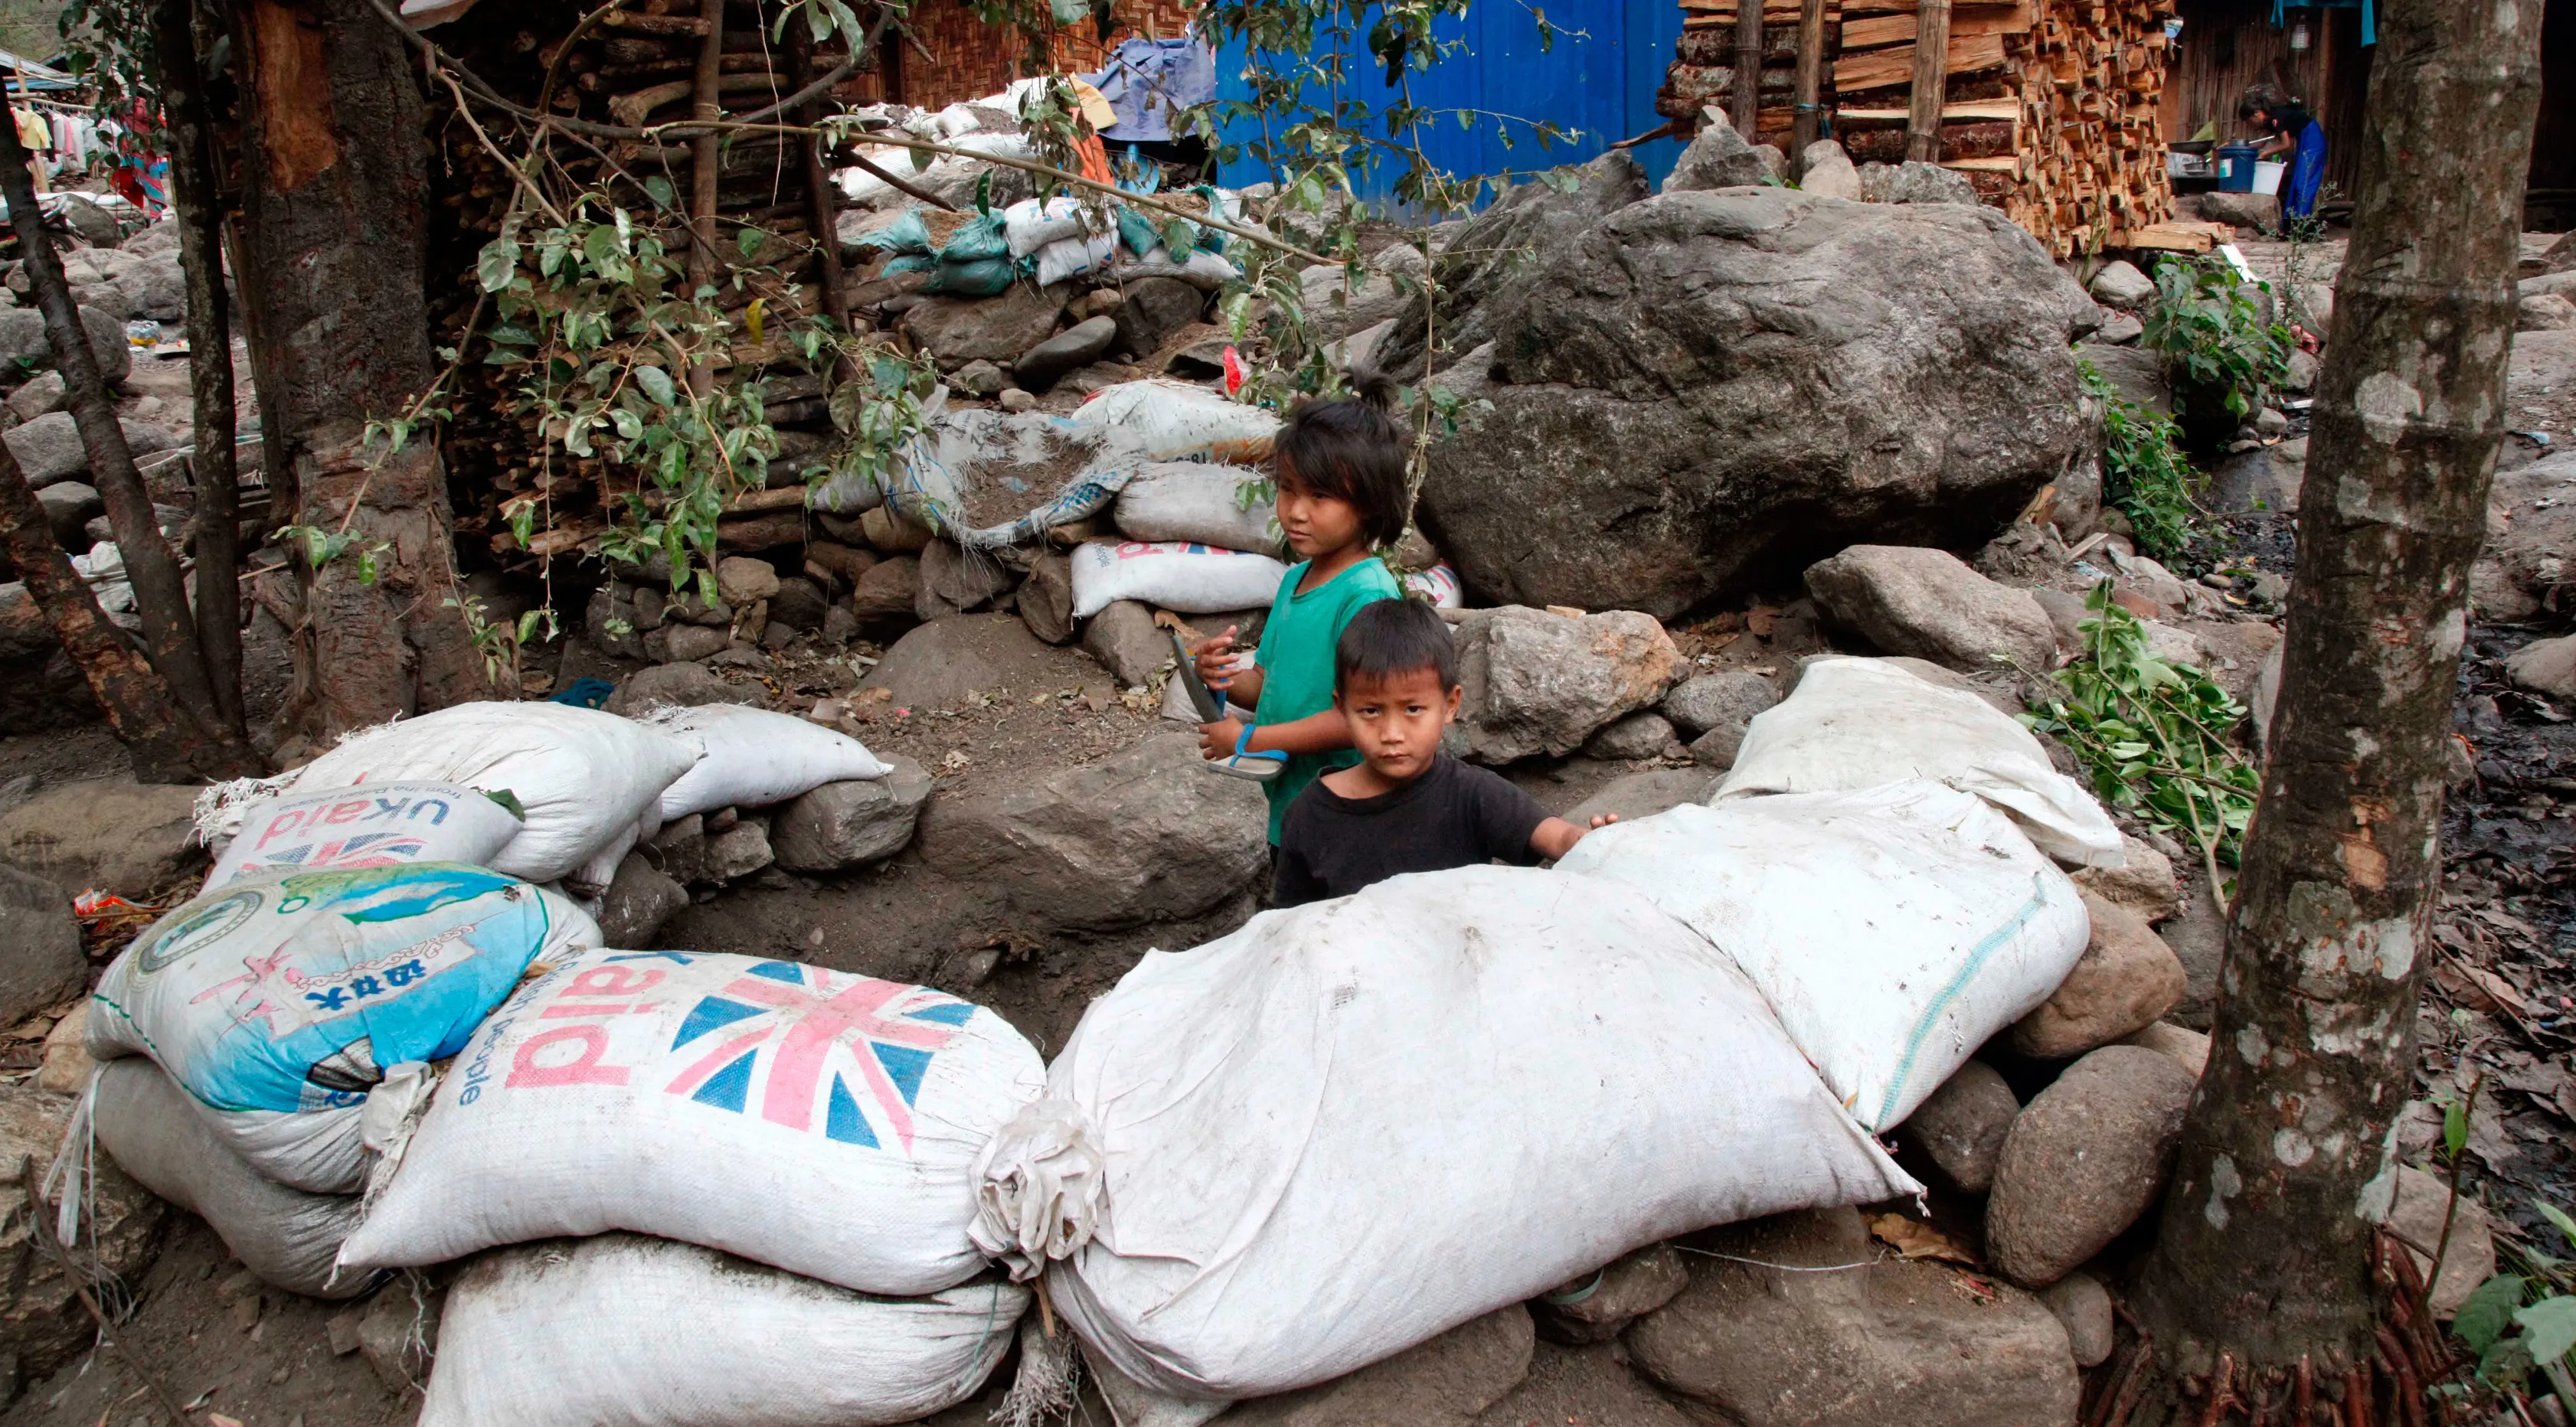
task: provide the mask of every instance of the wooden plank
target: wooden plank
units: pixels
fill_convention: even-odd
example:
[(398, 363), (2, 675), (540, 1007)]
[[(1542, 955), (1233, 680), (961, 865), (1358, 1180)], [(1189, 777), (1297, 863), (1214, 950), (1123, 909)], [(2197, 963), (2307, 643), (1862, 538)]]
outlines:
[(1965, 172), (1992, 172), (2018, 175), (2021, 169), (2022, 159), (2017, 155), (1967, 158), (1943, 160), (1940, 166)]
[[(1954, 102), (1943, 105), (1942, 117), (1945, 122), (1968, 120), (2016, 120), (2021, 117), (2022, 105), (2018, 100), (2000, 99)], [(1838, 109), (1835, 116), (1837, 125), (1860, 123), (1904, 123), (1909, 117), (1909, 110), (1889, 108)]]
[(1911, 66), (1907, 150), (1907, 159), (1935, 163), (1941, 158), (1940, 111), (1946, 100), (1946, 63), (1950, 38), (1951, 0), (1918, 0), (1920, 32)]
[(1798, 32), (1794, 95), (1792, 157), (1803, 175), (1806, 151), (1818, 140), (1821, 115), (1820, 107), (1827, 0), (1802, 0)]
[[(2030, 4), (2009, 5), (1967, 5), (1953, 13), (1950, 32), (1953, 39), (1964, 35), (2029, 33), (2036, 18)], [(1893, 43), (1911, 43), (1916, 39), (1919, 15), (1907, 14), (1845, 19), (1842, 28), (1842, 45), (1849, 51)]]
[[(1913, 71), (1915, 45), (1907, 44), (1853, 54), (1847, 53), (1838, 59), (1833, 70), (1837, 90), (1862, 90), (1907, 83)], [(2001, 36), (1991, 35), (1955, 38), (1946, 48), (1947, 72), (1951, 74), (1972, 73), (2004, 65), (2004, 44)]]

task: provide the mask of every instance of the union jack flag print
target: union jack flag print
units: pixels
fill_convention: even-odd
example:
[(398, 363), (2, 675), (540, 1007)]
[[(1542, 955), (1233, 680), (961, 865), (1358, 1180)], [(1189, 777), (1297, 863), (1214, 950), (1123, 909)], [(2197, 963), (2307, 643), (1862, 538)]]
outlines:
[(360, 833), (349, 837), (278, 850), (263, 850), (244, 862), (244, 867), (372, 867), (393, 865), (417, 859), (426, 848), (425, 840), (405, 832)]
[(756, 1112), (771, 1123), (804, 1133), (819, 1128), (829, 1140), (881, 1149), (888, 1134), (908, 1156), (913, 1144), (913, 1107), (932, 1060), (976, 1011), (973, 1005), (929, 989), (786, 962), (761, 963), (693, 1006), (676, 1032), (672, 1052), (706, 1041), (706, 1049), (667, 1084), (667, 1092), (735, 1114)]

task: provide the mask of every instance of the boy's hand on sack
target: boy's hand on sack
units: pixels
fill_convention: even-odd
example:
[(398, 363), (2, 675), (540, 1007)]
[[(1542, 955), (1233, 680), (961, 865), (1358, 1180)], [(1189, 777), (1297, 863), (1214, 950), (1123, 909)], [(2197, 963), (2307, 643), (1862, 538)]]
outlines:
[(1231, 688), (1237, 676), (1234, 654), (1238, 626), (1229, 625), (1223, 632), (1208, 639), (1200, 647), (1195, 656), (1197, 671), (1202, 682), (1211, 690), (1223, 692)]
[(1244, 724), (1243, 720), (1230, 717), (1198, 726), (1203, 758), (1212, 761), (1234, 756)]

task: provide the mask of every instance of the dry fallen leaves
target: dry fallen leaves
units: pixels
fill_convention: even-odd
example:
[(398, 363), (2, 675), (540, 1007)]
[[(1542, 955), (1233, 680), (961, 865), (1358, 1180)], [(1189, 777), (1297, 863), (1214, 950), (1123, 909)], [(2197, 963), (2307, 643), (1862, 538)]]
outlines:
[(1867, 1223), (1873, 1236), (1897, 1249), (1900, 1257), (1907, 1259), (1929, 1259), (1970, 1267), (1976, 1266), (1976, 1258), (1932, 1225), (1893, 1213), (1872, 1217)]

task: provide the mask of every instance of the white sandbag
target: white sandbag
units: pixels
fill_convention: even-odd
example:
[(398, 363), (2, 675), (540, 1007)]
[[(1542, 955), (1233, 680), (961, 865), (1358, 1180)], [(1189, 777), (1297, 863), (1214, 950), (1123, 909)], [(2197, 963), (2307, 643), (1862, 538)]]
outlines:
[(1283, 423), (1274, 411), (1235, 401), (1217, 391), (1172, 381), (1151, 379), (1113, 385), (1091, 395), (1069, 418), (1075, 425), (1109, 431), (1146, 461), (1168, 461), (1198, 458), (1251, 464), (1267, 459), (1271, 440)]
[(440, 862), (486, 865), (523, 829), (519, 816), (479, 791), (449, 783), (393, 781), (346, 787), (312, 786), (249, 804), (240, 811), (240, 832), (214, 856), (214, 866), (201, 890), (210, 890), (255, 873)]
[(1159, 1395), (1206, 1404), (1288, 1390), (1343, 1375), (1484, 1313), (1532, 1297), (1644, 1244), (1709, 1225), (1803, 1207), (1869, 1202), (1919, 1191), (1836, 1104), (1742, 975), (1699, 936), (1624, 886), (1546, 871), (1482, 866), (1393, 878), (1350, 897), (1262, 914), (1233, 935), (1191, 952), (1152, 953), (1089, 1010), (1048, 1074), (1047, 1097), (1003, 1131), (980, 1166), (977, 1241), (1022, 1274), (1046, 1259), (1052, 1302), (1096, 1360)]
[(1556, 870), (1612, 879), (1634, 887), (1708, 938), (1749, 976), (1808, 1059), (1865, 1127), (1890, 1131), (1991, 1037), (2048, 999), (2084, 954), (2090, 923), (2076, 886), (2003, 815), (1972, 794), (1918, 779), (1854, 793), (1773, 796), (1706, 806), (1687, 804), (1588, 834)]
[[(1008, 413), (979, 406), (944, 412), (920, 434), (904, 444), (883, 475), (883, 500), (906, 518), (973, 551), (1028, 543), (1053, 528), (1106, 508), (1139, 462), (1115, 433), (1042, 412)], [(810, 499), (821, 509), (840, 510), (843, 506), (838, 477)]]
[(445, 1301), (420, 1427), (859, 1427), (913, 1421), (974, 1396), (1005, 1352), (1029, 1291), (990, 1279), (919, 1298), (891, 1299), (855, 1294), (688, 1245), (624, 1234), (576, 1241), (554, 1241), (487, 1255), (463, 1271)]
[(1153, 277), (1174, 277), (1207, 291), (1216, 291), (1226, 283), (1242, 278), (1242, 270), (1223, 255), (1203, 249), (1193, 250), (1185, 260), (1174, 260), (1166, 247), (1158, 243), (1149, 253), (1114, 263), (1110, 275), (1115, 282), (1130, 283)]
[(659, 814), (663, 823), (728, 806), (765, 807), (790, 800), (824, 783), (882, 778), (891, 770), (856, 739), (792, 715), (738, 705), (720, 704), (657, 710), (646, 718), (653, 727), (700, 748), (703, 757), (660, 795)]
[(2042, 851), (2073, 866), (2119, 867), (2125, 862), (2119, 831), (2091, 794), (2078, 781), (2055, 771), (2039, 741), (2028, 729), (1971, 693), (1937, 686), (1886, 660), (1838, 656), (1808, 662), (1790, 698), (1753, 718), (1731, 769), (1709, 802), (1764, 794), (1850, 791), (1925, 777), (1980, 796), (2009, 815)]
[(1454, 569), (1443, 560), (1426, 570), (1411, 572), (1402, 576), (1401, 582), (1408, 595), (1429, 603), (1439, 609), (1459, 609), (1464, 605), (1461, 583)]
[(444, 1262), (493, 1245), (622, 1229), (704, 1245), (863, 1292), (925, 1294), (963, 1282), (983, 1266), (967, 1231), (973, 1208), (968, 1166), (994, 1132), (1040, 1091), (1045, 1073), (1036, 1050), (996, 1014), (936, 991), (801, 964), (731, 955), (605, 951), (568, 961), (495, 1012), (445, 1076), (361, 1229), (343, 1246), (344, 1267), (408, 1266)]
[(317, 1193), (353, 1193), (363, 1182), (358, 1118), (372, 1090), (394, 1067), (453, 1056), (537, 958), (601, 945), (597, 925), (562, 895), (475, 866), (417, 865), (250, 876), (194, 898), (155, 923), (111, 964), (94, 993), (83, 1045), (95, 1059), (148, 1055), (192, 1095), (226, 1143), (272, 1180)]
[(204, 1219), (243, 1266), (273, 1287), (322, 1299), (355, 1298), (374, 1286), (378, 1276), (360, 1271), (333, 1281), (340, 1240), (359, 1222), (359, 1199), (354, 1195), (313, 1195), (268, 1180), (223, 1142), (182, 1089), (148, 1059), (131, 1058), (108, 1062), (96, 1072), (92, 1113), (97, 1144), (124, 1171), (156, 1195)]
[(1117, 239), (1114, 231), (1097, 234), (1079, 234), (1049, 243), (1038, 251), (1034, 279), (1041, 286), (1048, 286), (1079, 276), (1106, 273), (1116, 258)]
[(1121, 533), (1135, 541), (1200, 543), (1227, 549), (1269, 552), (1279, 548), (1283, 538), (1277, 524), (1275, 501), (1267, 492), (1265, 475), (1256, 469), (1213, 462), (1181, 461), (1140, 465), (1114, 500), (1113, 516)]
[(1074, 618), (1088, 618), (1117, 600), (1130, 599), (1185, 613), (1215, 613), (1270, 605), (1289, 567), (1268, 555), (1191, 543), (1094, 541), (1076, 547), (1071, 553)]
[[(1032, 198), (1008, 204), (1001, 213), (1010, 253), (1015, 258), (1025, 258), (1054, 242), (1083, 236), (1086, 231), (1083, 201), (1067, 195), (1043, 200)], [(1104, 216), (1096, 218), (1097, 225), (1114, 233), (1114, 225)]]
[(619, 866), (636, 845), (658, 831), (663, 821), (657, 804), (634, 823), (621, 830), (579, 867), (567, 873), (555, 886), (584, 906), (585, 911), (596, 917), (597, 909), (593, 904), (603, 897)]
[(457, 705), (359, 734), (319, 756), (299, 774), (295, 787), (331, 787), (405, 780), (440, 781), (514, 795), (525, 814), (523, 830), (487, 865), (531, 882), (552, 882), (577, 868), (657, 804), (662, 790), (694, 764), (696, 749), (631, 719), (556, 703), (484, 701)]

